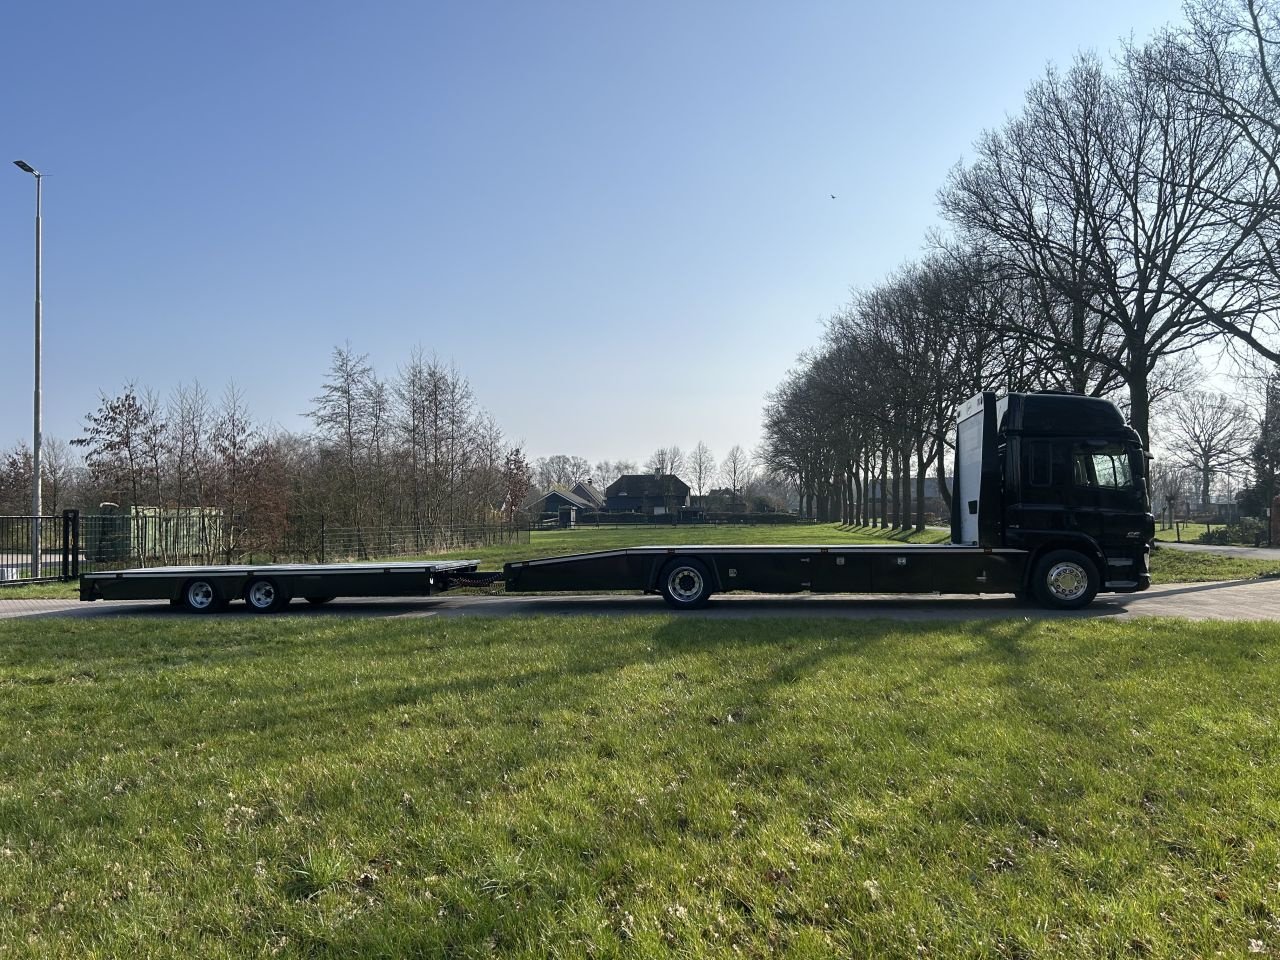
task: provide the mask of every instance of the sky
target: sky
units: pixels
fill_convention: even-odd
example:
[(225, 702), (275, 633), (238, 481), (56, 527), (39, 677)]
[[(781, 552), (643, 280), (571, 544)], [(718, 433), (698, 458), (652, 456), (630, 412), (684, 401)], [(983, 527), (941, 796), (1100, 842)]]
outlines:
[[(388, 378), (416, 346), (456, 364), (502, 429), (533, 458), (558, 453), (642, 462), (656, 446), (708, 443), (716, 454), (758, 443), (763, 397), (821, 334), (822, 318), (917, 254), (938, 220), (935, 193), (983, 129), (999, 125), (1050, 61), (1064, 65), (1081, 49), (1105, 54), (1181, 18), (1175, 0), (972, 0), (966, 3), (742, 2), (238, 2), (47, 2), (6, 6), (0, 45), (8, 81), (0, 90), (0, 140), (10, 159), (24, 159), (44, 173), (44, 435), (74, 438), (86, 414), (130, 380), (166, 396), (177, 382), (198, 380), (214, 395), (234, 380), (259, 421), (303, 431), (335, 346), (348, 342)], [(33, 180), (7, 162), (0, 171), (0, 448), (32, 435)]]

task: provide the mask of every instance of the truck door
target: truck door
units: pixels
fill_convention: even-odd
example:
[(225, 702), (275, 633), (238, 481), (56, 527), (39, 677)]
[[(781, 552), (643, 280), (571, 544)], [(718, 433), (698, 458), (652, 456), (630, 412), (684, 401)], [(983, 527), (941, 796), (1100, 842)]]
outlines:
[(1082, 440), (1073, 442), (1071, 451), (1072, 493), (1071, 503), (1072, 525), (1075, 529), (1092, 537), (1110, 554), (1133, 544), (1127, 537), (1128, 532), (1142, 527), (1140, 516), (1146, 514), (1140, 489), (1141, 478), (1134, 476), (1130, 451), (1122, 442)]

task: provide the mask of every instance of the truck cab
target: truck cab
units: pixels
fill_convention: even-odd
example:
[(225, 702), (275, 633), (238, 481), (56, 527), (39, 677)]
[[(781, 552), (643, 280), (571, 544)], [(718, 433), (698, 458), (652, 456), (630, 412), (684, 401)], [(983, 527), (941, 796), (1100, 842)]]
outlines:
[(959, 412), (956, 476), (959, 495), (953, 498), (952, 538), (955, 543), (1027, 550), (1033, 571), (1040, 556), (1057, 551), (1073, 551), (1088, 558), (1096, 566), (1100, 590), (1114, 592), (1144, 590), (1150, 585), (1149, 556), (1154, 527), (1147, 482), (1147, 459), (1139, 437), (1112, 402), (1103, 399), (1063, 393), (1010, 394), (999, 397), (989, 392), (974, 396)]

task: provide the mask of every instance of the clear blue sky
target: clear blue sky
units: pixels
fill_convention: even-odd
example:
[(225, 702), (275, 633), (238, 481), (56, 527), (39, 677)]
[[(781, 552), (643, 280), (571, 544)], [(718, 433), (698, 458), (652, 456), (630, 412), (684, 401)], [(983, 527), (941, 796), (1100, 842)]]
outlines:
[(71, 438), (98, 396), (132, 379), (166, 393), (177, 381), (199, 378), (214, 394), (234, 378), (259, 418), (296, 430), (325, 373), (333, 344), (349, 340), (389, 376), (416, 343), (456, 362), (512, 440), (524, 440), (531, 454), (643, 459), (658, 444), (755, 445), (763, 396), (819, 334), (820, 318), (916, 252), (936, 217), (934, 193), (983, 128), (1000, 123), (1048, 61), (1065, 62), (1081, 47), (1106, 52), (1181, 16), (1175, 0), (994, 0), (906, 4), (693, 2), (220, 3), (53, 2), (5, 5), (0, 36), (6, 79), (0, 100), (0, 447), (31, 435), (31, 180), (7, 162), (21, 157), (46, 172), (45, 434)]

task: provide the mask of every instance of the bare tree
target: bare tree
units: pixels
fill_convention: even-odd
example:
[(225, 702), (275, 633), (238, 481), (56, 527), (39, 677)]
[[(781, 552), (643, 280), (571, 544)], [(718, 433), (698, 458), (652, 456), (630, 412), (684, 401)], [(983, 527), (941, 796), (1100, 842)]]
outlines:
[(539, 489), (545, 489), (558, 485), (567, 487), (590, 478), (590, 467), (587, 460), (578, 456), (558, 454), (548, 457), (540, 458), (533, 463), (533, 472)]
[(1195, 472), (1199, 482), (1200, 505), (1206, 508), (1210, 505), (1210, 493), (1214, 477), (1217, 473), (1247, 460), (1252, 440), (1251, 423), (1246, 411), (1237, 401), (1223, 394), (1196, 390), (1179, 399), (1169, 412), (1167, 428), (1161, 436), (1161, 443), (1169, 448), (1174, 461)]
[(701, 503), (705, 506), (705, 493), (710, 486), (717, 470), (717, 463), (711, 449), (700, 439), (691, 452), (689, 459), (689, 467), (695, 493)]
[[(1166, 54), (1146, 48), (1128, 53), (1109, 74), (1097, 60), (1081, 57), (1063, 77), (1052, 71), (1029, 92), (1023, 114), (979, 141), (977, 162), (954, 172), (941, 196), (944, 213), (974, 242), (997, 257), (1007, 275), (1046, 294), (1040, 324), (1016, 332), (1045, 339), (1080, 369), (1073, 386), (1101, 394), (1116, 380), (1126, 387), (1133, 427), (1148, 441), (1152, 374), (1164, 359), (1223, 336), (1246, 339), (1252, 318), (1267, 314), (1277, 299), (1273, 285), (1255, 282), (1264, 273), (1265, 245), (1260, 245), (1280, 196), (1280, 183), (1249, 149), (1243, 132), (1204, 106), (1202, 95), (1190, 93), (1149, 68), (1149, 60)], [(1054, 301), (1065, 301), (1067, 325), (1055, 324)]]
[(657, 448), (645, 463), (645, 470), (657, 476), (666, 475), (678, 475), (685, 467), (685, 458), (681, 449), (677, 444), (667, 447)]
[(720, 476), (723, 484), (731, 490), (732, 509), (741, 509), (741, 495), (744, 488), (751, 479), (752, 474), (750, 457), (740, 445), (735, 444), (730, 449), (720, 467)]
[(593, 479), (597, 486), (603, 489), (610, 485), (623, 475), (632, 475), (638, 473), (638, 467), (634, 461), (624, 460), (611, 461), (603, 460), (596, 463), (593, 469)]

